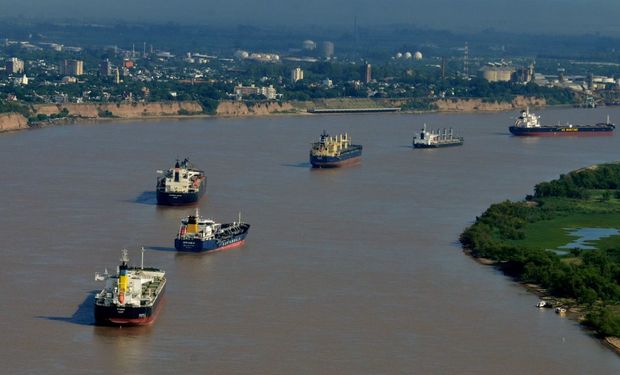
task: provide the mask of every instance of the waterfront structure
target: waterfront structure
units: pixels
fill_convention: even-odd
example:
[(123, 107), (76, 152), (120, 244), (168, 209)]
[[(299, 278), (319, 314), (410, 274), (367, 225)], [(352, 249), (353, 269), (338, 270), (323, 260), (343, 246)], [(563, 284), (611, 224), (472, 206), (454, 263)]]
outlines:
[(297, 67), (291, 71), (291, 82), (294, 83), (296, 82), (304, 79), (304, 71), (299, 67)]
[(12, 74), (19, 74), (24, 72), (24, 61), (14, 57), (8, 60), (5, 65), (7, 73)]
[(83, 60), (65, 59), (60, 64), (60, 68), (59, 70), (61, 75), (75, 76), (84, 75), (83, 64)]

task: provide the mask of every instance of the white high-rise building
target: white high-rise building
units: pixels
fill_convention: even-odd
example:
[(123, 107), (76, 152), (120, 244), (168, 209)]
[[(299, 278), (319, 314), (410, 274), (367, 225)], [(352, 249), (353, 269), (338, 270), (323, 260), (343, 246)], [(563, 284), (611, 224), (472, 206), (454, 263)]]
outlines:
[(303, 71), (299, 66), (291, 71), (291, 82), (294, 83), (296, 82), (304, 79), (304, 73)]
[(14, 74), (23, 73), (24, 71), (24, 61), (17, 58), (13, 57), (6, 62), (6, 71), (10, 74)]

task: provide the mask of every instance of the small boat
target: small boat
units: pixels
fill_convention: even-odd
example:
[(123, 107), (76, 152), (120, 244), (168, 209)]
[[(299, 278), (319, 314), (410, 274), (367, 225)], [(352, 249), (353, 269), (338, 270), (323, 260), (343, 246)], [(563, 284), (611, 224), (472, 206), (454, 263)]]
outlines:
[(147, 325), (154, 322), (161, 306), (166, 283), (165, 271), (150, 267), (144, 267), (143, 262), (144, 249), (142, 249), (142, 263), (140, 267), (132, 267), (128, 265), (129, 260), (126, 249), (121, 251), (121, 263), (118, 267), (116, 275), (108, 275), (107, 269), (103, 275), (98, 273), (94, 276), (96, 281), (105, 281), (105, 287), (95, 296), (94, 307), (95, 324), (100, 325)]
[(242, 245), (244, 242), (251, 224), (243, 223), (240, 216), (237, 222), (220, 224), (213, 220), (204, 218), (199, 215), (198, 208), (194, 214), (182, 219), (178, 234), (174, 241), (175, 248), (179, 251), (205, 252), (222, 250)]
[(567, 310), (566, 308), (562, 307), (557, 307), (555, 310), (556, 313), (560, 315), (565, 315), (565, 314)]
[(543, 308), (547, 306), (547, 302), (543, 300), (539, 301), (536, 305), (537, 308)]

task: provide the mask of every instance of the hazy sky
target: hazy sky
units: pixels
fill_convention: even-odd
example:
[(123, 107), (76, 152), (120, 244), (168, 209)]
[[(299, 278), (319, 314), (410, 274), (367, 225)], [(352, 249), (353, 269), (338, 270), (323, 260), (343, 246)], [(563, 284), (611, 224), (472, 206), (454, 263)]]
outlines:
[(620, 36), (620, 0), (372, 0), (153, 0), (101, 0), (97, 1), (57, 0), (0, 0), (0, 15), (55, 18), (71, 18), (95, 20), (113, 20), (221, 24), (252, 24), (317, 25), (351, 27), (356, 15), (360, 26), (369, 25), (403, 23), (442, 29), (475, 31), (490, 28), (517, 32), (584, 33), (599, 32)]

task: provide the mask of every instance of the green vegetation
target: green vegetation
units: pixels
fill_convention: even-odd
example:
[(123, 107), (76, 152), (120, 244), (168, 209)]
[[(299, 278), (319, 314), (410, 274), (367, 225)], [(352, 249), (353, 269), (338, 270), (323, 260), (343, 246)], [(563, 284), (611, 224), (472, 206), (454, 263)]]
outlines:
[(115, 117), (112, 112), (106, 109), (107, 110), (100, 111), (98, 112), (98, 116), (104, 118), (110, 118)]
[(507, 201), (493, 205), (478, 218), (475, 223), (461, 234), (460, 241), (473, 256), (492, 259), (506, 273), (523, 282), (538, 284), (554, 296), (573, 300), (582, 307), (586, 313), (584, 322), (605, 336), (620, 336), (620, 236), (612, 236), (589, 242), (596, 250), (585, 250), (573, 249), (564, 253), (550, 251), (571, 242), (574, 238), (565, 229), (587, 227), (620, 228), (620, 164), (605, 164), (561, 175), (559, 179), (536, 185), (534, 195), (521, 202)]
[(23, 116), (27, 118), (31, 116), (31, 111), (29, 106), (15, 102), (11, 102), (5, 101), (0, 100), (0, 113), (9, 113), (13, 112), (22, 114)]

